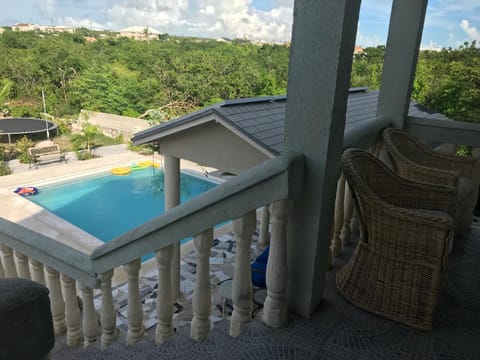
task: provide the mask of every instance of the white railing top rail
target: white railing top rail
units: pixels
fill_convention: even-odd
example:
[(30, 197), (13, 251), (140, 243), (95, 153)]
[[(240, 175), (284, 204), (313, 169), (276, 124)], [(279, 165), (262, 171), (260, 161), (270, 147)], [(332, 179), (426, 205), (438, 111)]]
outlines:
[(196, 234), (223, 221), (237, 218), (249, 211), (277, 200), (297, 197), (301, 193), (303, 172), (303, 156), (296, 154), (283, 154), (278, 157), (264, 162), (184, 204), (177, 207), (98, 248), (89, 256), (51, 238), (4, 219), (0, 218), (0, 243), (12, 248), (31, 258), (40, 262), (90, 287), (97, 288), (99, 284), (96, 274), (104, 272), (185, 238)]
[(5, 219), (0, 218), (0, 243), (9, 247), (40, 262), (45, 265), (54, 269), (91, 287), (98, 287), (99, 283), (92, 265), (92, 261), (88, 255), (60, 242)]
[[(180, 240), (198, 233), (221, 222), (239, 217), (248, 211), (277, 200), (296, 198), (302, 190), (303, 168), (303, 156), (298, 154), (283, 154), (278, 157), (264, 162), (188, 202), (177, 207), (98, 248), (89, 256), (55, 240), (4, 219), (0, 218), (0, 243), (10, 247), (90, 287), (98, 287), (97, 273), (106, 271)], [(421, 138), (433, 141), (451, 142), (480, 147), (480, 124), (464, 123), (454, 121), (408, 117), (406, 124), (406, 130)], [(368, 147), (375, 144), (383, 128), (390, 126), (391, 122), (387, 119), (376, 118), (346, 129), (344, 139), (344, 147)]]
[(303, 169), (303, 156), (296, 154), (283, 154), (278, 157), (261, 163), (236, 177), (185, 203), (178, 206), (140, 226), (95, 249), (91, 256), (95, 271), (100, 273), (129, 262), (146, 254), (172, 244), (185, 238), (199, 233), (224, 221), (237, 218), (249, 211), (274, 201), (285, 199), (293, 199), (300, 195), (302, 187)]
[(419, 138), (431, 141), (467, 145), (474, 147), (480, 147), (480, 123), (472, 123), (449, 120), (432, 119), (415, 117), (408, 117), (405, 126), (406, 130)]

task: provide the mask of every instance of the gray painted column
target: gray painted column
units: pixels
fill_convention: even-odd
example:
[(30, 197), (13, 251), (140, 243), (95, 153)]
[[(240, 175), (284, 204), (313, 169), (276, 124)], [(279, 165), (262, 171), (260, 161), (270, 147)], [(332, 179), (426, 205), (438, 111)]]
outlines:
[(325, 273), (327, 269), (333, 216), (334, 200), (339, 172), (339, 157), (342, 149), (348, 91), (360, 2), (360, 0), (304, 0), (295, 2), (292, 44), (289, 69), (288, 98), (286, 115), (284, 152), (295, 151), (305, 155), (304, 187), (302, 196), (295, 202), (289, 221), (288, 232), (288, 297), (290, 310), (307, 317), (318, 307), (322, 300)]
[(403, 128), (405, 119), (407, 115), (414, 78), (423, 28), (425, 15), (427, 4), (427, 0), (393, 0), (387, 44), (384, 62), (381, 87), (377, 112), (377, 117), (387, 118), (392, 120), (394, 126), (398, 128)]
[[(164, 164), (165, 186), (165, 210), (167, 211), (180, 204), (180, 159), (170, 156), (164, 155)], [(179, 299), (180, 294), (180, 243), (178, 242), (173, 245), (173, 251), (171, 267), (171, 275), (173, 296), (173, 300)]]

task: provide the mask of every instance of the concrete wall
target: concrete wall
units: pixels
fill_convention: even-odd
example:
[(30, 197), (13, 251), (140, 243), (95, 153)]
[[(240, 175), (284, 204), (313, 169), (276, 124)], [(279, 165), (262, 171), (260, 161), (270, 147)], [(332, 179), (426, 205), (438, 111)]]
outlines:
[(99, 127), (102, 133), (106, 136), (114, 138), (120, 135), (127, 141), (137, 132), (144, 130), (150, 127), (149, 123), (146, 121), (141, 119), (105, 113), (88, 111), (82, 110), (76, 123), (72, 126), (74, 131), (81, 131), (81, 126), (87, 115), (87, 121)]

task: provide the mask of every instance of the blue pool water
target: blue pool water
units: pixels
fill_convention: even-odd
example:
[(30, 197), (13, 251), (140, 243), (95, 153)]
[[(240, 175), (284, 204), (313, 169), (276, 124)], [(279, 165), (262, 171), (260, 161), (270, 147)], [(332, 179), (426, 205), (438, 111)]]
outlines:
[[(159, 215), (164, 212), (164, 180), (162, 170), (148, 168), (143, 170), (134, 171), (125, 176), (105, 175), (39, 189), (38, 195), (29, 197), (28, 199), (103, 241), (107, 242), (124, 233)], [(181, 204), (217, 185), (216, 183), (183, 173), (181, 173), (180, 181), (181, 195)]]

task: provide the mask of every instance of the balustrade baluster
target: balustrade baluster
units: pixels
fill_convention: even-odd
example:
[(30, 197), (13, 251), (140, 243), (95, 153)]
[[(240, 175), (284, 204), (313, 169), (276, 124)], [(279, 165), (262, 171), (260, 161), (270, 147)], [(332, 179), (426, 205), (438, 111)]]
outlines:
[(114, 306), (112, 292), (111, 281), (114, 272), (113, 269), (106, 272), (102, 273), (98, 275), (101, 283), (101, 295), (102, 299), (101, 318), (102, 333), (101, 336), (101, 348), (105, 349), (115, 341), (117, 336), (116, 323), (116, 314)]
[(1, 257), (0, 258), (0, 278), (4, 278), (5, 276), (4, 268), (3, 267), (3, 263)]
[(342, 245), (347, 245), (351, 243), (351, 223), (353, 215), (353, 209), (354, 207), (352, 195), (348, 184), (346, 181), (345, 185), (344, 208), (343, 226), (341, 235)]
[(45, 286), (46, 285), (43, 264), (31, 258), (29, 260), (32, 270), (32, 280), (33, 280)]
[(2, 252), (3, 258), (3, 263), (4, 267), (5, 277), (10, 278), (16, 278), (18, 277), (15, 263), (13, 255), (13, 250), (7, 246), (3, 244), (1, 244), (0, 248)]
[(82, 296), (83, 306), (83, 314), (82, 325), (84, 337), (84, 346), (85, 348), (92, 345), (96, 342), (99, 328), (98, 317), (95, 308), (93, 298), (93, 289), (83, 284), (80, 284), (80, 288)]
[(49, 290), (51, 309), (53, 321), (55, 335), (60, 336), (64, 334), (66, 330), (65, 313), (65, 305), (62, 294), (61, 290), (61, 286), (59, 277), (59, 273), (55, 270), (49, 267), (45, 267), (47, 274), (47, 286)]
[(344, 208), (345, 186), (345, 177), (342, 171), (338, 181), (337, 186), (336, 199), (335, 203), (334, 224), (333, 236), (331, 242), (331, 249), (332, 255), (336, 257), (341, 254), (341, 246), (342, 244), (340, 235), (343, 226), (344, 218)]
[(15, 251), (15, 255), (17, 263), (18, 274), (20, 278), (29, 279), (31, 279), (30, 269), (29, 268), (28, 261), (28, 257), (25, 255), (17, 251)]
[(139, 271), (141, 267), (141, 259), (136, 259), (124, 266), (124, 268), (128, 276), (128, 301), (127, 318), (128, 322), (127, 341), (127, 345), (133, 345), (143, 338), (144, 333), (143, 316), (143, 310), (140, 298), (139, 281)]
[(263, 249), (264, 248), (268, 245), (269, 241), (269, 226), (270, 220), (269, 207), (270, 206), (266, 205), (262, 208), (261, 213), (261, 219), (260, 224), (258, 244), (259, 248)]
[(272, 230), (266, 278), (267, 294), (264, 305), (263, 320), (267, 325), (274, 327), (280, 327), (286, 325), (288, 317), (287, 292), (287, 280), (288, 276), (287, 261), (287, 227), (288, 217), (291, 206), (291, 202), (287, 200), (275, 201), (270, 205), (271, 221)]
[(252, 303), (252, 290), (250, 260), (250, 248), (253, 234), (256, 227), (256, 211), (254, 210), (233, 221), (234, 230), (237, 246), (236, 250), (235, 265), (232, 294), (232, 300), (234, 309), (232, 314), (230, 326), (230, 335), (235, 337), (241, 334), (246, 328), (251, 319)]
[(157, 303), (156, 307), (157, 311), (157, 325), (155, 333), (155, 340), (157, 344), (161, 344), (173, 334), (173, 327), (172, 323), (173, 313), (173, 298), (171, 274), (171, 267), (173, 251), (173, 246), (168, 246), (156, 251), (155, 258), (157, 262), (159, 275), (158, 278)]
[(213, 229), (210, 228), (202, 233), (195, 235), (193, 240), (197, 261), (195, 286), (192, 303), (194, 316), (191, 325), (191, 330), (190, 334), (191, 338), (199, 342), (204, 340), (208, 335), (211, 325), (210, 321), (211, 307), (211, 295), (210, 272), (210, 266), (209, 261), (213, 237)]
[(76, 289), (76, 284), (74, 280), (66, 275), (62, 274), (61, 279), (63, 294), (65, 301), (65, 318), (67, 326), (67, 333), (66, 340), (68, 346), (75, 347), (79, 346), (82, 342), (83, 338), (80, 323), (81, 325), (81, 318), (79, 306)]

